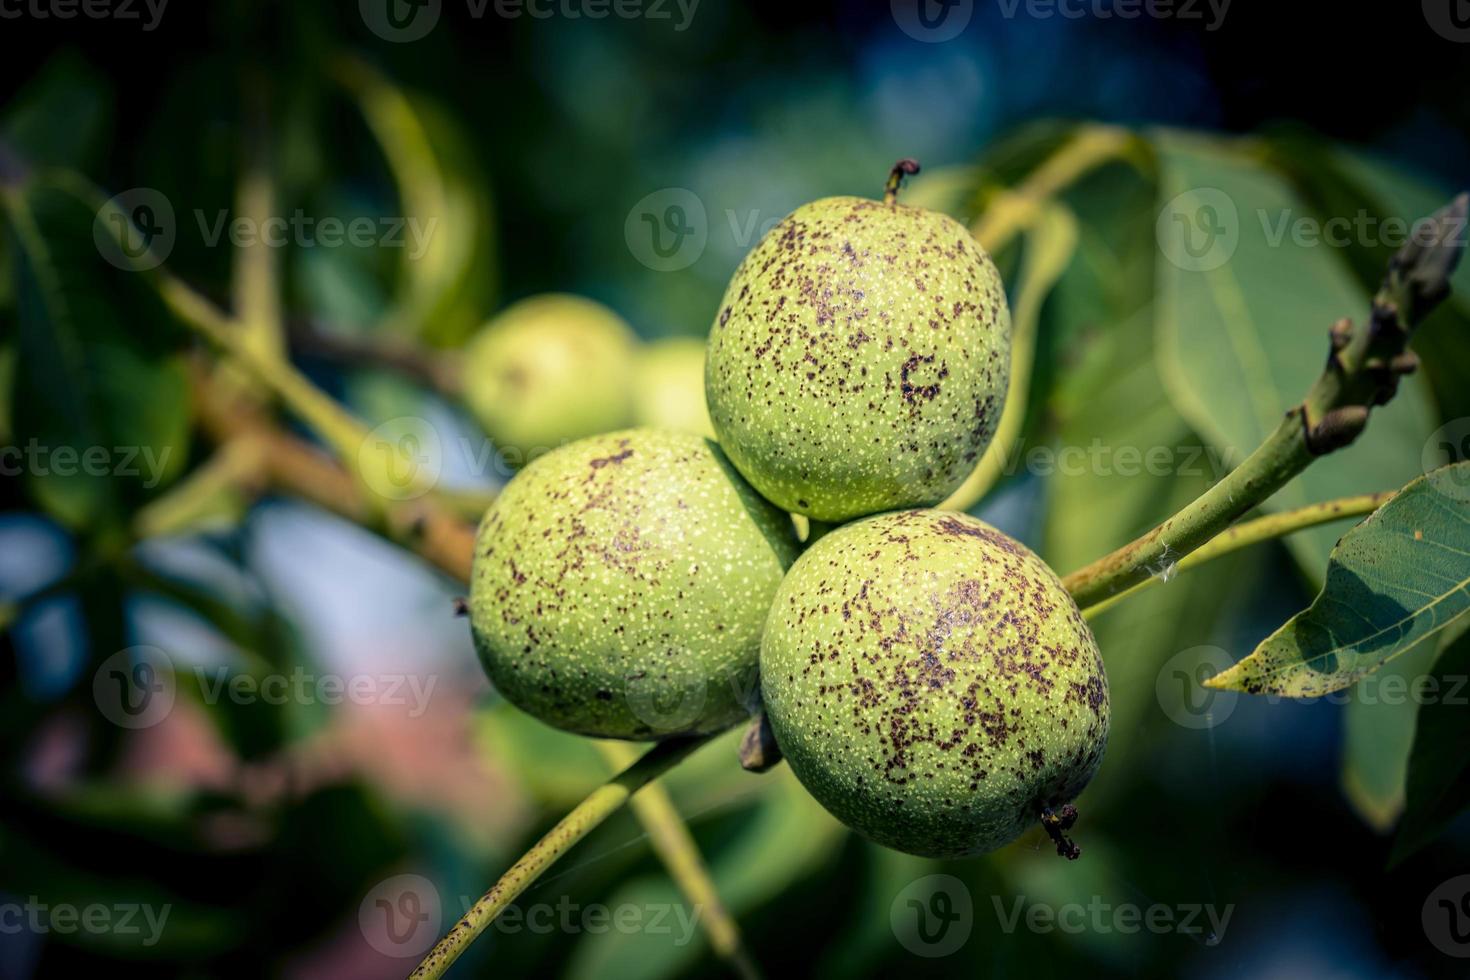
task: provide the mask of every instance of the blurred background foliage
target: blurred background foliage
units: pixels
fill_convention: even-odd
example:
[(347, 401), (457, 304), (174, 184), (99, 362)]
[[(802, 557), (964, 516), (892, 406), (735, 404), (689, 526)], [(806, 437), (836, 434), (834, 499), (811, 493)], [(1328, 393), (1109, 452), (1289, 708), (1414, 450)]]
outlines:
[[(764, 230), (801, 202), (836, 193), (875, 195), (896, 156), (924, 161), (905, 196), (982, 226), (1081, 135), (1112, 133), (1119, 150), (1058, 190), (996, 253), (1035, 350), (1017, 450), (978, 512), (1068, 571), (1126, 541), (1190, 499), (1253, 446), (1319, 371), (1331, 322), (1363, 315), (1392, 248), (1360, 236), (1339, 248), (1273, 242), (1255, 215), (1422, 217), (1463, 184), (1470, 160), (1467, 50), (1430, 31), (1415, 4), (1358, 19), (1240, 4), (1215, 31), (1191, 21), (1009, 16), (984, 3), (959, 39), (927, 45), (902, 34), (884, 4), (703, 3), (682, 32), (667, 20), (478, 18), (452, 2), (423, 41), (389, 44), (368, 31), (354, 4), (226, 3), (170, 7), (154, 32), (116, 21), (10, 23), (0, 127), (0, 444), (170, 447), (153, 479), (22, 474), (0, 480), (0, 895), (49, 903), (148, 902), (173, 909), (157, 946), (116, 934), (0, 934), (0, 976), (90, 969), (175, 975), (394, 976), (411, 965), (371, 950), (356, 924), (363, 896), (392, 874), (424, 873), (445, 897), (446, 926), (518, 853), (609, 772), (594, 748), (501, 704), (484, 683), (451, 600), (461, 587), (368, 532), (299, 501), (212, 492), (221, 466), (190, 397), (190, 341), (144, 278), (100, 261), (88, 189), (153, 188), (173, 205), (178, 233), (166, 266), (220, 305), (271, 310), (259, 282), (274, 283), (289, 331), (457, 350), (488, 315), (536, 292), (571, 291), (608, 303), (646, 339), (704, 336), (733, 267)], [(959, 974), (1458, 976), (1461, 970), (1426, 941), (1419, 907), (1445, 875), (1470, 870), (1470, 829), (1463, 820), (1390, 867), (1419, 706), (1356, 695), (1313, 705), (1221, 696), (1213, 728), (1175, 724), (1160, 693), (1179, 654), (1206, 645), (1237, 659), (1316, 595), (1339, 524), (1214, 562), (1097, 617), (1116, 712), (1109, 759), (1082, 803), (1082, 862), (1058, 863), (1040, 833), (986, 859), (949, 864), (902, 856), (856, 840), (810, 800), (784, 768), (758, 778), (734, 766), (732, 733), (667, 778), (754, 953), (772, 974)], [(1459, 272), (1460, 294), (1433, 316), (1416, 344), (1427, 362), (1353, 449), (1313, 467), (1273, 507), (1398, 487), (1422, 471), (1431, 433), (1470, 414), (1470, 271)], [(184, 669), (166, 722), (131, 732), (100, 717), (92, 679), (106, 658), (141, 645), (233, 675), (405, 673), (436, 681), (430, 710), (296, 702), (239, 704), (207, 696)], [(724, 973), (705, 945), (653, 934), (502, 934), (493, 929), (465, 958), (463, 974), (658, 977)], [(204, 228), (251, 210), (262, 174), (273, 189), (265, 214), (432, 221), (427, 249), (286, 247), (257, 270)], [(678, 898), (629, 814), (601, 828), (523, 901), (648, 905)], [(1015, 895), (1040, 903), (1234, 904), (1224, 941), (1174, 935), (1001, 931)], [(400, 373), (297, 351), (297, 363), (369, 424), (417, 415), (469, 446), (484, 442), (455, 401)], [(1164, 259), (1154, 226), (1166, 201), (1198, 186), (1225, 190), (1243, 218), (1224, 290)], [(959, 954), (930, 962), (910, 955), (888, 927), (893, 898), (917, 877), (954, 873), (975, 897), (975, 934)], [(688, 267), (661, 273), (640, 262), (624, 235), (630, 208), (664, 187), (688, 188), (706, 209), (708, 245)], [(1160, 476), (1109, 465), (1042, 473), (1027, 451), (1167, 447), (1179, 471)], [(212, 490), (181, 526), (150, 534), (147, 505), (194, 482)], [(476, 494), (498, 482), (471, 454), (446, 455), (446, 482)], [(1386, 667), (1408, 677), (1431, 669), (1445, 640)]]

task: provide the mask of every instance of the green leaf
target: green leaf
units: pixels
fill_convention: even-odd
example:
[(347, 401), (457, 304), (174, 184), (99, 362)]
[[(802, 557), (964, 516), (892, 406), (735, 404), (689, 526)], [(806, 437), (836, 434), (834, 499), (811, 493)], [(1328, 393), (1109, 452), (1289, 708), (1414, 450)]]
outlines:
[[(714, 842), (700, 841), (719, 896), (737, 919), (770, 902), (797, 881), (821, 868), (845, 835), (843, 827), (806, 793), (786, 766), (758, 778), (763, 784), (757, 805), (744, 813), (737, 833)], [(584, 938), (574, 951), (565, 975), (575, 980), (614, 976), (631, 980), (660, 980), (685, 975), (709, 945), (700, 920), (664, 873), (624, 883), (606, 903), (612, 910), (666, 908), (673, 910), (666, 922), (668, 930), (648, 928), (629, 933), (614, 929)], [(695, 926), (692, 943), (686, 932), (690, 924)]]
[(111, 106), (109, 96), (113, 87), (89, 65), (75, 54), (64, 53), (55, 58), (7, 104), (0, 127), (0, 139), (15, 149), (28, 166), (65, 166), (81, 168), (97, 160), (103, 145)]
[[(1340, 317), (1365, 317), (1370, 299), (1336, 249), (1324, 242), (1302, 244), (1293, 236), (1294, 222), (1311, 212), (1285, 179), (1231, 144), (1167, 133), (1158, 138), (1161, 213), (1157, 320), (1159, 368), (1172, 401), (1192, 426), (1237, 463), (1262, 442), (1320, 374), (1328, 348), (1327, 331)], [(1421, 449), (1436, 426), (1422, 379), (1412, 378), (1389, 405), (1376, 409), (1366, 433), (1348, 450), (1322, 458), (1265, 504), (1267, 510), (1283, 510), (1320, 500), (1400, 486), (1421, 472)], [(1286, 543), (1308, 574), (1317, 577), (1338, 533), (1329, 526), (1289, 537)]]
[[(1057, 362), (1059, 375), (1048, 412), (1057, 425), (1054, 470), (1045, 473), (1049, 500), (1042, 553), (1062, 573), (1087, 563), (1147, 530), (1204, 491), (1220, 474), (1201, 441), (1170, 403), (1155, 369), (1152, 295), (1156, 249), (1152, 219), (1154, 188), (1129, 168), (1114, 167), (1091, 176), (1066, 199), (1082, 225), (1078, 253), (1046, 302), (1042, 343), (1056, 352), (1039, 363)], [(1134, 747), (1146, 740), (1145, 720), (1160, 719), (1154, 681), (1162, 663), (1181, 650), (1206, 643), (1243, 577), (1239, 568), (1256, 558), (1246, 555), (1220, 560), (1120, 605), (1092, 621), (1110, 680), (1113, 718), (1110, 765), (1144, 758)], [(1152, 452), (1167, 453), (1163, 470), (1128, 462), (1124, 454), (1136, 453), (1142, 461)], [(1125, 783), (1117, 778), (1097, 782), (1089, 792), (1100, 795)]]
[(54, 186), (35, 183), (3, 191), (3, 204), (16, 245), (19, 364), (11, 400), (16, 443), (27, 449), (26, 477), (38, 501), (64, 524), (83, 528), (121, 519), (129, 504), (164, 486), (186, 463), (190, 426), (187, 374), (172, 321), (139, 273), (125, 272), (106, 263), (93, 238), (94, 211), (73, 194)]
[(1340, 690), (1444, 630), (1470, 608), (1470, 462), (1441, 468), (1410, 483), (1384, 506), (1345, 534), (1332, 553), (1323, 590), (1310, 606), (1261, 643), (1251, 655), (1205, 683), (1216, 689), (1312, 698)]
[(1386, 664), (1379, 670), (1356, 684), (1343, 714), (1344, 735), (1340, 782), (1348, 801), (1369, 826), (1382, 833), (1390, 829), (1404, 807), (1407, 766), (1414, 738), (1417, 703), (1407, 696), (1399, 696), (1391, 692), (1409, 690), (1416, 679), (1427, 673), (1439, 651), (1434, 643), (1425, 643)]
[(1041, 314), (1050, 293), (1075, 256), (1078, 236), (1077, 222), (1068, 208), (1051, 202), (1041, 207), (1032, 223), (1023, 232), (1024, 249), (1018, 270), (1010, 278), (1012, 318), (1011, 375), (1004, 411), (991, 445), (963, 484), (941, 506), (946, 508), (969, 509), (1004, 476), (1008, 458), (1017, 451), (1033, 401), (1031, 384), (1034, 374)]
[[(1374, 265), (1369, 271), (1374, 287), (1385, 269), (1386, 255), (1398, 241), (1400, 231), (1433, 212), (1453, 196), (1453, 189), (1434, 186), (1431, 182), (1371, 158), (1336, 148), (1322, 160), (1312, 178), (1318, 181), (1337, 177), (1354, 206), (1339, 209), (1346, 216), (1354, 216), (1361, 210), (1372, 219), (1372, 248), (1367, 241), (1355, 243)], [(1470, 416), (1470, 387), (1462, 382), (1470, 373), (1470, 263), (1461, 262), (1452, 276), (1453, 295), (1434, 312), (1415, 335), (1414, 348), (1421, 357), (1425, 375), (1439, 405), (1441, 420), (1449, 421)]]
[(15, 376), (16, 352), (12, 343), (0, 343), (0, 444), (13, 444), (11, 409), (13, 399), (12, 394)]
[(450, 114), (426, 98), (410, 95), (361, 62), (347, 60), (338, 64), (338, 76), (354, 98), (386, 157), (396, 183), (406, 222), (397, 306), (388, 316), (387, 329), (412, 333), (437, 346), (456, 346), (478, 326), (493, 299), (496, 258), (492, 231), (494, 210), (486, 179), (476, 163), (471, 141)]
[(955, 165), (943, 168), (925, 169), (905, 186), (902, 192), (903, 202), (907, 205), (945, 213), (960, 220), (968, 220), (966, 215), (973, 207), (973, 201), (981, 181), (981, 170), (975, 165)]
[(1470, 806), (1470, 756), (1464, 749), (1470, 742), (1470, 710), (1465, 710), (1470, 688), (1470, 631), (1465, 632), (1445, 649), (1435, 665), (1425, 689), (1427, 699), (1419, 709), (1412, 750), (1408, 762), (1405, 810), (1391, 854), (1391, 864), (1400, 862), (1439, 835), (1459, 815)]

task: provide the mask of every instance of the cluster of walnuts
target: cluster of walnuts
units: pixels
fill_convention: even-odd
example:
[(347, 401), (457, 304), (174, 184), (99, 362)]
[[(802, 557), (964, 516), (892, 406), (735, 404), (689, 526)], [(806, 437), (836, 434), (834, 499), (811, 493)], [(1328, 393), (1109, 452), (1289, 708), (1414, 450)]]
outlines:
[[(974, 854), (1000, 847), (1040, 821), (1052, 834), (1101, 762), (1110, 719), (1106, 681), (1094, 638), (1055, 574), (1023, 545), (968, 515), (932, 509), (960, 486), (994, 437), (1009, 379), (1010, 324), (1003, 287), (993, 262), (962, 225), (943, 215), (902, 204), (886, 199), (828, 198), (799, 208), (768, 233), (737, 269), (712, 324), (704, 358), (704, 396), (715, 437), (648, 425), (584, 437), (541, 456), (520, 471), (485, 515), (478, 534), (470, 609), (475, 646), (496, 688), (516, 705), (557, 728), (599, 738), (651, 740), (718, 732), (762, 710), (781, 753), (812, 795), (841, 820), (878, 843), (928, 857)], [(633, 410), (627, 392), (610, 383), (627, 346), (621, 323), (564, 300), (530, 331), (514, 324), (489, 332), (471, 351), (467, 371), (472, 406), (503, 445), (534, 441), (536, 424), (585, 410), (587, 431)], [(568, 352), (557, 372), (587, 387), (587, 399), (541, 393), (515, 373), (515, 343), (546, 343), (551, 332)], [(803, 543), (790, 515), (812, 521)]]

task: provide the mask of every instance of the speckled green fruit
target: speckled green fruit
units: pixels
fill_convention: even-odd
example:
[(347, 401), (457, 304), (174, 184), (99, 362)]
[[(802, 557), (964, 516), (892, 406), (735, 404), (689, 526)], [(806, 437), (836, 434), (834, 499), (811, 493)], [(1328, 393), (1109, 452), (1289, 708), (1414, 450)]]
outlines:
[(744, 476), (767, 498), (790, 511), (832, 523), (896, 508), (938, 504), (962, 483), (993, 437), (1003, 406), (1009, 376), (1010, 320), (1001, 281), (990, 258), (963, 226), (945, 215), (893, 203), (839, 196), (801, 206), (768, 233), (735, 271), (710, 333), (705, 377), (709, 410), (719, 440)]
[(880, 844), (923, 856), (958, 856), (991, 851), (1038, 827), (1042, 810), (1071, 802), (1093, 776), (1103, 756), (1110, 718), (1106, 678), (1095, 640), (1076, 606), (1048, 567), (1026, 548), (978, 519), (949, 512), (918, 510), (880, 515), (836, 529), (812, 546), (791, 569), (778, 592), (764, 635), (760, 660), (766, 714), (786, 761), (813, 796), (843, 822)]
[(554, 448), (584, 436), (625, 426), (632, 421), (635, 334), (615, 313), (596, 302), (572, 295), (547, 294), (520, 301), (489, 321), (466, 347), (463, 376), (464, 401), (486, 433), (514, 466)]
[(651, 739), (720, 730), (745, 718), (757, 696), (757, 664), (763, 624), (776, 589), (796, 553), (789, 519), (746, 484), (714, 442), (698, 435), (632, 428), (585, 439), (540, 457), (515, 476), (486, 514), (478, 532), (470, 598), (471, 628), (478, 653), (498, 691), (514, 704), (557, 728), (597, 737)]
[(670, 338), (646, 345), (637, 355), (634, 390), (636, 424), (689, 432), (714, 437), (705, 402), (704, 375), (705, 343), (693, 338)]

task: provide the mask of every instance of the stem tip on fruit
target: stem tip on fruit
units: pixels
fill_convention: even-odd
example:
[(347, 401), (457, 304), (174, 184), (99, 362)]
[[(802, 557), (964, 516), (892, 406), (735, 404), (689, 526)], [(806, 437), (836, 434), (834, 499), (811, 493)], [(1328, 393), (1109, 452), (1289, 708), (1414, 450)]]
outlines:
[(760, 773), (767, 771), (782, 761), (782, 754), (764, 712), (759, 712), (753, 716), (740, 744), (739, 757), (741, 766), (748, 771)]
[(903, 158), (896, 162), (890, 172), (885, 186), (884, 203), (889, 204), (896, 203), (897, 194), (902, 181), (905, 176), (911, 176), (920, 172), (920, 165), (918, 161), (912, 158)]
[(1056, 846), (1058, 855), (1065, 857), (1069, 860), (1077, 860), (1081, 853), (1080, 848), (1062, 832), (1071, 828), (1077, 822), (1078, 812), (1075, 806), (1069, 803), (1054, 811), (1049, 807), (1042, 809), (1041, 820), (1043, 827)]

